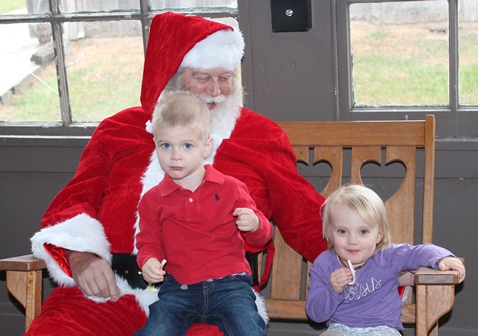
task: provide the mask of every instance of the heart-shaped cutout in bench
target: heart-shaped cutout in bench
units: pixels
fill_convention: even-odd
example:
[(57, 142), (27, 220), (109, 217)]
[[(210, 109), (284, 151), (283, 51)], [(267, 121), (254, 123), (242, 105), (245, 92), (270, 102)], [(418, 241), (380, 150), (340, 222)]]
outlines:
[(362, 166), (361, 173), (363, 184), (376, 192), (382, 199), (385, 202), (398, 191), (403, 183), (406, 173), (406, 169), (403, 163), (398, 161), (387, 164), (383, 163), (379, 165), (375, 163), (368, 163)]

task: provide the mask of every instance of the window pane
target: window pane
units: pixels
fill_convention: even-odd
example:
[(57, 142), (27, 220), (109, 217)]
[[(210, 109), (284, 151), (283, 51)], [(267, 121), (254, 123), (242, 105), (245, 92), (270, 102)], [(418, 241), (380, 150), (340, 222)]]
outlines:
[(60, 4), (60, 8), (61, 12), (66, 13), (80, 12), (87, 11), (101, 11), (124, 10), (139, 10), (139, 0), (125, 0), (109, 1), (87, 0), (80, 1), (70, 0), (61, 0)]
[(69, 23), (69, 32), (74, 31), (79, 38), (74, 38), (70, 32), (69, 50), (66, 56), (67, 74), (72, 115), (75, 122), (99, 121), (125, 108), (141, 105), (139, 100), (141, 87), (142, 71), (144, 60), (144, 55), (140, 25), (140, 21), (100, 21), (96, 22), (89, 22)]
[(9, 15), (28, 14), (40, 14), (49, 12), (49, 5), (48, 0), (0, 0), (0, 16), (5, 14)]
[(352, 58), (352, 76), (354, 105), (448, 105), (448, 5), (447, 0), (436, 1), (406, 1), (396, 2), (351, 4), (350, 9), (350, 26)]
[(459, 90), (459, 95), (460, 105), (478, 105), (478, 14), (478, 1), (458, 1), (459, 9)]
[(187, 9), (204, 7), (208, 8), (221, 7), (233, 8), (237, 8), (237, 0), (151, 0), (151, 5), (153, 9), (168, 9), (166, 8), (175, 9)]
[[(57, 83), (52, 51), (51, 42), (42, 44), (32, 30), (32, 26), (36, 27), (37, 32), (39, 27), (47, 28), (47, 24), (40, 25), (24, 24), (0, 25), (0, 42), (2, 46), (0, 50), (0, 120), (17, 122), (30, 121), (60, 121), (60, 113)], [(45, 65), (38, 64), (31, 60), (36, 60), (39, 56), (45, 61)]]
[(15, 0), (11, 1), (7, 0), (0, 0), (0, 15), (5, 15), (5, 14), (9, 15), (18, 14), (23, 14), (26, 12), (22, 10), (25, 8), (25, 4), (23, 0)]

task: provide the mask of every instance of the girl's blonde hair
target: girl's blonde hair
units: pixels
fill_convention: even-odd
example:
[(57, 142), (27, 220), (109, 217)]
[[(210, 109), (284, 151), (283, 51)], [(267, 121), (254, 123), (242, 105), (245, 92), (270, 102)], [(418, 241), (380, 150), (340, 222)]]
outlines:
[(358, 214), (363, 221), (373, 227), (378, 227), (382, 234), (382, 239), (377, 245), (377, 250), (385, 248), (389, 246), (391, 242), (391, 237), (387, 221), (385, 205), (381, 198), (372, 190), (361, 185), (343, 185), (328, 197), (322, 207), (323, 229), (323, 235), (327, 242), (329, 249), (333, 248), (333, 237), (332, 232), (333, 224), (331, 221), (331, 215), (335, 208), (339, 206), (346, 206)]
[(175, 91), (165, 95), (159, 100), (153, 113), (152, 122), (153, 134), (156, 134), (158, 127), (164, 127), (187, 126), (195, 130), (199, 131), (204, 141), (208, 139), (210, 135), (211, 125), (211, 115), (206, 103), (195, 95), (187, 91)]

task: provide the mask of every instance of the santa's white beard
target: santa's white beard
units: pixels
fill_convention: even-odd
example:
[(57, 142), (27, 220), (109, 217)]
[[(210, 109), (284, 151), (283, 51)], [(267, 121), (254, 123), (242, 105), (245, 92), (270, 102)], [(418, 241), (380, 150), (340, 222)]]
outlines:
[(234, 126), (236, 121), (240, 114), (242, 94), (239, 90), (235, 90), (229, 96), (221, 95), (217, 97), (213, 97), (202, 94), (197, 94), (198, 97), (207, 103), (215, 103), (216, 105), (214, 109), (210, 110), (211, 114), (211, 133), (216, 134), (224, 138), (228, 138)]
[(213, 97), (202, 94), (198, 94), (197, 96), (207, 103), (215, 103), (214, 109), (210, 110), (211, 114), (211, 136), (213, 139), (213, 148), (211, 154), (206, 158), (205, 163), (213, 163), (216, 152), (223, 139), (229, 138), (235, 125), (236, 121), (240, 114), (242, 98), (242, 91), (236, 88), (230, 95), (221, 95), (217, 97)]

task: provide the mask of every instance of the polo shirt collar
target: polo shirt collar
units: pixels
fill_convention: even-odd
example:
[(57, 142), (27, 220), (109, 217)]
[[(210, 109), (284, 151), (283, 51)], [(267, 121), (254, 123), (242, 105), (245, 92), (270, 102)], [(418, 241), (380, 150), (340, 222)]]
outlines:
[[(202, 184), (208, 182), (215, 183), (221, 185), (224, 183), (225, 178), (223, 174), (218, 171), (210, 164), (206, 164), (205, 167), (206, 171), (203, 180)], [(160, 192), (162, 196), (166, 196), (174, 192), (179, 189), (184, 190), (183, 188), (172, 180), (169, 175), (165, 174), (163, 179), (160, 183), (158, 187)]]

